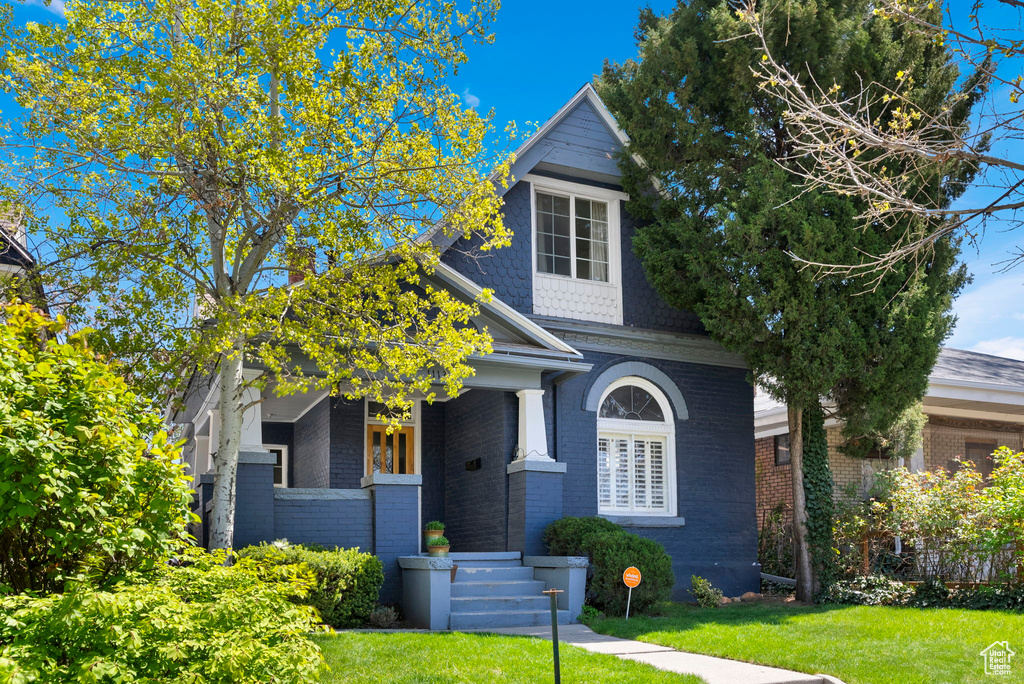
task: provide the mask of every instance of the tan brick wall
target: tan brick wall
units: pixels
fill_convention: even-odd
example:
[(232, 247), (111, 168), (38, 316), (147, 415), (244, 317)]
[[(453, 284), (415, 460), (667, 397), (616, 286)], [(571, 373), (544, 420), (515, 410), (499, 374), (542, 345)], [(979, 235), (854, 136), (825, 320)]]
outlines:
[(767, 437), (755, 440), (756, 472), (756, 489), (758, 520), (759, 528), (770, 512), (780, 505), (784, 505), (791, 509), (792, 503), (791, 468), (789, 464), (775, 466), (774, 437)]
[(956, 421), (945, 418), (940, 425), (930, 421), (925, 427), (923, 445), (925, 468), (931, 470), (940, 467), (949, 469), (950, 463), (964, 457), (966, 442), (993, 442), (998, 446), (1007, 446), (1016, 451), (1022, 451), (1022, 433), (1024, 426), (999, 425), (1000, 428), (1018, 427), (1021, 431), (1004, 429), (987, 429), (978, 421)]
[[(948, 468), (950, 462), (963, 456), (966, 442), (994, 442), (999, 446), (1007, 446), (1016, 451), (1024, 450), (1024, 425), (991, 423), (940, 418), (930, 422), (924, 427), (923, 446), (925, 468), (930, 470), (939, 467)], [(895, 460), (849, 458), (840, 452), (839, 448), (844, 443), (840, 426), (826, 428), (830, 462), (837, 497), (852, 493), (855, 499), (865, 499), (873, 485), (875, 474), (898, 465)], [(774, 454), (774, 436), (755, 440), (758, 523), (760, 527), (767, 514), (781, 504), (791, 507), (792, 501), (790, 465), (776, 466)]]

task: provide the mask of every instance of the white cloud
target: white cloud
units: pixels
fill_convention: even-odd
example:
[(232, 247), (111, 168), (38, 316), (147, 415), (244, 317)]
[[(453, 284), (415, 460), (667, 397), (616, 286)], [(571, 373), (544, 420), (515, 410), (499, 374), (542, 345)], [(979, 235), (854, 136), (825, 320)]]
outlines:
[(1024, 286), (1020, 272), (1012, 275), (990, 278), (972, 286), (954, 302), (954, 311), (958, 319), (953, 335), (945, 344), (949, 346), (964, 349), (974, 349), (976, 345), (999, 339), (1024, 339)]
[(480, 98), (470, 93), (468, 87), (464, 91), (462, 95), (465, 104), (471, 108), (477, 108), (480, 104)]
[(1016, 337), (1004, 337), (1001, 338), (983, 341), (975, 345), (972, 350), (978, 352), (1020, 360), (1024, 361), (1024, 338)]
[(40, 7), (54, 14), (63, 18), (65, 15), (65, 4), (64, 0), (51, 0), (48, 5), (42, 0), (26, 0), (25, 5)]

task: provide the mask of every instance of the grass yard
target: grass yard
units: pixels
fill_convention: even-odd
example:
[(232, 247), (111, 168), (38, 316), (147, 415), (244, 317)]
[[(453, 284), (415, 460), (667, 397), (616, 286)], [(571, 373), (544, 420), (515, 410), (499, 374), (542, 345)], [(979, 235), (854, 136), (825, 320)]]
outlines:
[[(429, 684), (482, 683), (542, 684), (553, 681), (551, 642), (527, 637), (513, 637), (483, 634), (441, 633), (363, 633), (343, 632), (332, 636), (316, 637), (331, 670), (320, 679), (325, 684), (337, 683), (354, 684), (386, 682), (390, 684)], [(631, 684), (700, 684), (704, 681), (697, 677), (663, 672), (646, 665), (563, 645), (560, 649), (562, 681), (568, 684), (600, 683)]]
[[(847, 606), (796, 606), (768, 603), (727, 606), (715, 610), (674, 603), (661, 618), (605, 619), (591, 625), (597, 632), (663, 645), (683, 650), (774, 666), (809, 673), (825, 673), (839, 678), (848, 684), (952, 684), (1024, 682), (1024, 615), (1010, 612)], [(1012, 659), (1010, 676), (985, 676), (980, 652), (996, 640), (1006, 640), (1019, 655)]]

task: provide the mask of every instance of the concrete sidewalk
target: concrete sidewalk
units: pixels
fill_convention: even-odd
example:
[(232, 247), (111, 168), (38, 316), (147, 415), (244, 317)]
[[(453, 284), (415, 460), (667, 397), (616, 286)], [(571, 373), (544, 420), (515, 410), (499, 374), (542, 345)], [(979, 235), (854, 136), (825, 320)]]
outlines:
[[(811, 675), (721, 658), (689, 653), (653, 644), (602, 635), (581, 624), (559, 625), (559, 641), (597, 653), (609, 654), (648, 664), (659, 669), (678, 673), (698, 675), (710, 684), (843, 684), (840, 680), (824, 675)], [(548, 627), (499, 628), (486, 630), (474, 630), (500, 634), (533, 636), (550, 640), (552, 628)]]

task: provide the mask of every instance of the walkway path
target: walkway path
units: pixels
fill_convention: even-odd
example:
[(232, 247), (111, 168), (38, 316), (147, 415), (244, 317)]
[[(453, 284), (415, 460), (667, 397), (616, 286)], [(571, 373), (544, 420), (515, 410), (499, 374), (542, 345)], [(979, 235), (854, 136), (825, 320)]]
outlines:
[[(732, 660), (684, 652), (662, 646), (598, 634), (582, 624), (559, 625), (559, 641), (594, 652), (615, 655), (621, 658), (647, 663), (659, 669), (678, 673), (698, 675), (710, 684), (843, 684), (840, 680), (824, 675), (810, 675)], [(510, 635), (524, 635), (550, 639), (552, 629), (547, 627), (499, 628), (481, 631)]]

